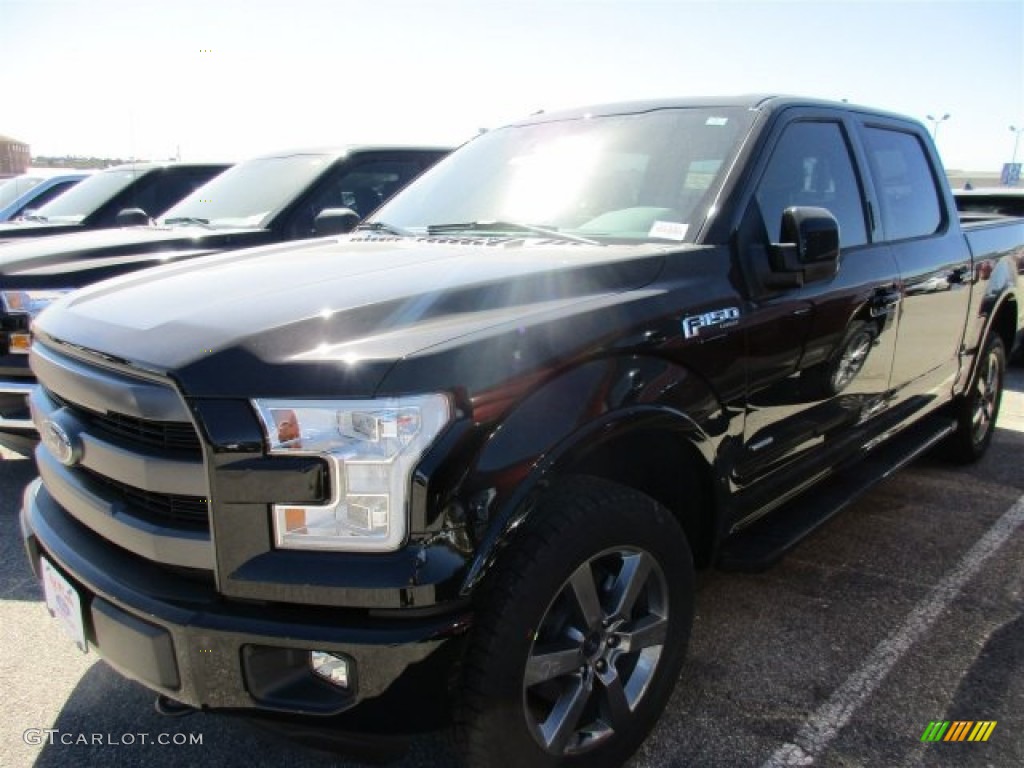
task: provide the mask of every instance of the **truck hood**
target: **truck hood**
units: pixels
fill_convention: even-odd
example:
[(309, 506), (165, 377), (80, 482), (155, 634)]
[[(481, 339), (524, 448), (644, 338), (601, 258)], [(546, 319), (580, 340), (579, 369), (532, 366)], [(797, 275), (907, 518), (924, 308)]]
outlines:
[(96, 351), (178, 380), (187, 395), (208, 397), (371, 396), (396, 362), (417, 352), (495, 327), (524, 328), (531, 320), (645, 285), (658, 275), (666, 248), (657, 246), (595, 246), (548, 240), (410, 239), (352, 236), (250, 249), (167, 266), (109, 280), (64, 298), (40, 315), (34, 327), (41, 335)]
[(22, 242), (26, 238), (33, 238), (45, 236), (54, 236), (85, 231), (85, 228), (78, 224), (34, 221), (25, 221), (17, 220), (0, 223), (0, 246), (6, 246), (12, 243)]
[(98, 271), (113, 273), (160, 264), (172, 259), (214, 252), (228, 247), (237, 248), (265, 243), (269, 233), (258, 229), (213, 230), (196, 226), (184, 227), (136, 227), (77, 232), (69, 234), (11, 242), (0, 248), (0, 277), (4, 288), (80, 287), (109, 275), (92, 275)]

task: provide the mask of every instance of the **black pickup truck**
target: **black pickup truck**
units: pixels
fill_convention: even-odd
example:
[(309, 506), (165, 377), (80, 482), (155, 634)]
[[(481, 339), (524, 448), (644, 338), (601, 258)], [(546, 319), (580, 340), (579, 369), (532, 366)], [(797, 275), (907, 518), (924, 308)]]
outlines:
[(27, 552), (53, 610), (75, 641), (158, 693), (160, 708), (241, 712), (355, 749), (452, 715), (470, 766), (619, 765), (633, 753), (661, 712), (679, 676), (693, 617), (695, 567), (764, 568), (858, 493), (935, 444), (962, 461), (980, 458), (994, 433), (1008, 352), (1020, 336), (1021, 281), (1014, 260), (1024, 247), (1024, 223), (1008, 219), (963, 229), (927, 131), (915, 121), (851, 105), (777, 97), (637, 103), (543, 115), (486, 133), (443, 160), (347, 236), (179, 263), (96, 285), (54, 304), (38, 318), (30, 360), (42, 386), (31, 396), (40, 476), (26, 491), (20, 520)]
[(100, 280), (160, 264), (259, 245), (346, 232), (416, 176), (451, 150), (433, 147), (347, 146), (331, 149), (292, 151), (259, 157), (240, 163), (184, 198), (150, 226), (123, 227), (63, 236), (33, 239), (0, 247), (0, 445), (21, 453), (32, 453), (38, 435), (29, 417), (27, 397), (35, 383), (28, 366), (31, 319), (58, 297)]
[(116, 166), (94, 174), (63, 194), (18, 220), (0, 223), (0, 247), (8, 241), (59, 235), (121, 226), (123, 222), (139, 223), (149, 217), (156, 217), (229, 167), (228, 163), (170, 163), (147, 162)]

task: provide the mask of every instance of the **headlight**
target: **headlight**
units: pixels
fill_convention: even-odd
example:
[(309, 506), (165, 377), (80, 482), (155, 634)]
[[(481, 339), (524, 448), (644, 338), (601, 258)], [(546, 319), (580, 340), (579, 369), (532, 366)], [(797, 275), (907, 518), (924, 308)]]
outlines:
[(30, 325), (31, 321), (50, 304), (76, 289), (61, 289), (15, 290), (0, 291), (0, 301), (6, 313), (18, 315), (27, 315), (29, 319), (24, 325), (17, 329), (11, 330), (7, 335), (7, 346), (10, 353), (15, 354), (28, 354), (31, 342)]
[(266, 434), (271, 455), (320, 455), (330, 464), (332, 497), (325, 506), (290, 504), (284, 500), (273, 506), (273, 521), (276, 546), (288, 549), (324, 549), (354, 551), (394, 551), (400, 546), (407, 532), (407, 500), (411, 473), (427, 448), (451, 419), (450, 403), (444, 395), (433, 395), (360, 401), (305, 401), (261, 399), (253, 401)]
[(0, 293), (4, 309), (9, 313), (27, 314), (33, 318), (53, 302), (74, 290), (70, 288), (60, 289), (18, 290), (5, 290)]

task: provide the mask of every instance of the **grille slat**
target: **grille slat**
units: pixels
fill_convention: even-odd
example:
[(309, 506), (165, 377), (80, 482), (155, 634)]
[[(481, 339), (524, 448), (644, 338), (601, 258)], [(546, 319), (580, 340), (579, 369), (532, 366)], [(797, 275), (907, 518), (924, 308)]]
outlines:
[(209, 529), (209, 507), (207, 498), (151, 492), (131, 486), (84, 468), (83, 472), (95, 483), (101, 485), (131, 508), (132, 513), (136, 516), (150, 519), (154, 523), (164, 525), (169, 524), (202, 530)]
[(193, 425), (189, 423), (147, 420), (115, 412), (100, 413), (69, 402), (52, 391), (46, 390), (47, 396), (60, 406), (68, 408), (91, 427), (116, 436), (128, 439), (145, 446), (158, 449), (183, 451), (193, 455), (201, 455), (200, 441)]

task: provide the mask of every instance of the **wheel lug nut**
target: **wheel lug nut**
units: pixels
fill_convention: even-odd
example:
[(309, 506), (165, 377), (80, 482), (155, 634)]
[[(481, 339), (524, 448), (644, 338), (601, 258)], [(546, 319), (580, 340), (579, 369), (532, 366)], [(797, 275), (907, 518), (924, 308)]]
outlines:
[(615, 648), (619, 646), (619, 642), (620, 642), (618, 637), (613, 635), (614, 636), (609, 637), (607, 641), (607, 646), (611, 648)]
[(595, 668), (599, 673), (603, 673), (607, 668), (607, 663), (602, 659), (598, 659), (595, 664)]

